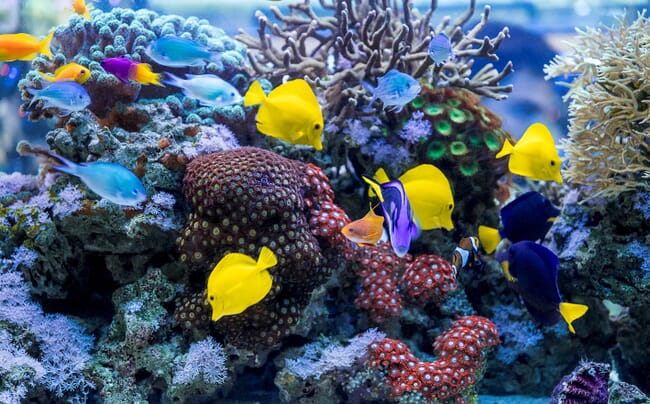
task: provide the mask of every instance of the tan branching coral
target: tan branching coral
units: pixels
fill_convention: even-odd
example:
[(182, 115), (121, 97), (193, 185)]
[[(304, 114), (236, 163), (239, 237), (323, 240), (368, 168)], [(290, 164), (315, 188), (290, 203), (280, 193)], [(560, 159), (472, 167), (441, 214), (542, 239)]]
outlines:
[[(428, 11), (422, 14), (413, 8), (412, 0), (391, 1), (387, 0), (319, 0), (320, 7), (334, 14), (327, 16), (318, 16), (308, 0), (301, 3), (289, 5), (289, 14), (282, 13), (278, 7), (270, 7), (271, 11), (278, 23), (274, 23), (260, 10), (256, 14), (259, 24), (256, 37), (241, 30), (237, 39), (247, 45), (252, 68), (258, 73), (272, 79), (287, 75), (293, 78), (301, 77), (324, 89), (325, 107), (340, 123), (359, 104), (366, 103), (370, 97), (360, 82), (376, 83), (376, 78), (395, 68), (419, 78), (428, 73), (434, 85), (468, 88), (478, 94), (498, 99), (506, 98), (503, 93), (511, 91), (511, 87), (498, 84), (513, 69), (510, 63), (500, 72), (490, 64), (473, 74), (471, 70), (474, 58), (482, 57), (497, 60), (496, 51), (502, 40), (508, 36), (507, 26), (495, 38), (477, 37), (489, 18), (490, 7), (486, 6), (478, 23), (466, 31), (462, 28), (475, 13), (475, 0), (471, 0), (465, 13), (453, 21), (447, 16), (434, 28), (430, 25), (431, 18), (437, 7), (437, 1), (433, 0)], [(427, 53), (432, 36), (443, 31), (450, 39), (456, 59), (435, 67)]]
[(636, 20), (630, 23), (623, 17), (617, 19), (617, 25), (610, 27), (603, 26), (577, 31), (576, 41), (571, 45), (573, 52), (566, 56), (557, 56), (545, 69), (547, 79), (568, 75), (577, 76), (569, 83), (562, 83), (570, 88), (564, 99), (570, 100), (569, 111), (570, 115), (568, 139), (562, 139), (561, 148), (566, 152), (567, 166), (563, 171), (564, 178), (570, 183), (587, 187), (591, 197), (599, 196), (612, 197), (625, 190), (650, 190), (650, 23), (644, 13), (639, 13)]

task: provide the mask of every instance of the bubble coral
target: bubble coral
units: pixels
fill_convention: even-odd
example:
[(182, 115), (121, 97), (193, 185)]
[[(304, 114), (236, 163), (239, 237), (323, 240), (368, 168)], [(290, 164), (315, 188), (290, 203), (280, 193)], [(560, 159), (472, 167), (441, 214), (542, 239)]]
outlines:
[(642, 11), (631, 24), (623, 17), (616, 18), (617, 26), (577, 29), (576, 42), (571, 45), (572, 54), (555, 57), (545, 69), (547, 79), (571, 75), (574, 79), (569, 83), (562, 83), (570, 88), (564, 98), (569, 101), (569, 125), (568, 138), (561, 140), (560, 147), (565, 151), (566, 165), (562, 173), (567, 182), (589, 191), (589, 199), (600, 196), (614, 198), (624, 191), (650, 190), (650, 148), (648, 134), (650, 123), (648, 116), (650, 97), (650, 64), (647, 54), (650, 44), (650, 22)]
[[(241, 148), (209, 154), (195, 159), (188, 164), (183, 183), (190, 210), (185, 227), (177, 241), (181, 261), (207, 274), (221, 257), (232, 251), (256, 256), (262, 245), (271, 248), (278, 258), (278, 265), (269, 269), (273, 279), (272, 289), (265, 298), (239, 315), (224, 317), (212, 326), (213, 330), (237, 346), (254, 346), (258, 343), (270, 348), (292, 332), (314, 289), (325, 282), (331, 272), (331, 263), (323, 249), (329, 247), (332, 233), (337, 234), (342, 226), (349, 220), (341, 210), (333, 208), (333, 195), (325, 175), (315, 166), (284, 158), (272, 152), (252, 147)], [(197, 293), (180, 301), (176, 316), (184, 327), (194, 330), (202, 326), (206, 307), (204, 300)], [(205, 279), (201, 276), (196, 288), (205, 289)], [(341, 216), (338, 220), (331, 213)]]
[(434, 350), (439, 358), (432, 362), (420, 361), (402, 341), (387, 338), (372, 343), (369, 348), (369, 364), (371, 368), (378, 369), (384, 374), (386, 383), (391, 387), (392, 396), (400, 396), (408, 392), (419, 392), (428, 400), (438, 402), (451, 401), (465, 403), (464, 397), (471, 394), (470, 389), (482, 376), (488, 350), (499, 343), (499, 334), (495, 325), (487, 319), (479, 316), (464, 316), (453, 322), (450, 328), (437, 337), (434, 343)]

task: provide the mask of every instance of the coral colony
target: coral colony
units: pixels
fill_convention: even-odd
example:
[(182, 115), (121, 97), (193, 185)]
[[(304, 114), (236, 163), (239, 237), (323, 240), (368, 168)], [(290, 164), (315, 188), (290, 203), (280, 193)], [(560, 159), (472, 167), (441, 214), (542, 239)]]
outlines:
[[(51, 29), (48, 38), (1, 36), (0, 51), (20, 38), (31, 54), (0, 53), (0, 58), (31, 60), (31, 69), (18, 84), (29, 120), (51, 119), (54, 127), (42, 136), (47, 148), (20, 143), (22, 158), (39, 158), (41, 175), (0, 174), (0, 402), (211, 402), (223, 399), (269, 402), (477, 402), (479, 388), (500, 394), (530, 393), (564, 403), (607, 402), (607, 397), (645, 397), (635, 386), (609, 379), (610, 364), (585, 361), (572, 371), (584, 354), (612, 362), (622, 375), (647, 389), (648, 297), (640, 292), (650, 287), (647, 192), (618, 194), (622, 190), (647, 190), (647, 62), (636, 47), (649, 41), (645, 16), (611, 29), (580, 31), (574, 57), (555, 59), (546, 69), (550, 77), (579, 72), (569, 93), (573, 115), (566, 150), (566, 181), (596, 192), (588, 205), (570, 191), (524, 178), (515, 187), (503, 148), (517, 143), (501, 126), (501, 119), (481, 104), (481, 96), (504, 100), (511, 87), (500, 83), (514, 67), (472, 69), (476, 58), (496, 59), (500, 44), (510, 36), (506, 26), (493, 37), (481, 36), (492, 10), (486, 5), (476, 21), (474, 0), (460, 17), (441, 16), (434, 0), (426, 10), (417, 10), (410, 0), (304, 0), (257, 11), (258, 32), (230, 37), (203, 19), (121, 8), (105, 12), (75, 0), (67, 23)], [(498, 226), (500, 205), (531, 189), (545, 193), (563, 212), (541, 218), (542, 235), (526, 243), (548, 252), (552, 298), (582, 302), (591, 309), (567, 331), (554, 307), (543, 325), (529, 295), (525, 305), (508, 284), (515, 282), (507, 265), (478, 245), (478, 225)], [(445, 182), (443, 209), (454, 225), (430, 226), (410, 211), (441, 204), (425, 196), (442, 194), (443, 189), (417, 189), (420, 179), (411, 168), (432, 165)], [(404, 208), (410, 244), (398, 251), (381, 232), (393, 223), (398, 199)], [(349, 224), (360, 216), (365, 230), (364, 213), (374, 221), (374, 234), (351, 234)], [(504, 240), (493, 247), (512, 261), (517, 249)], [(608, 318), (602, 299), (621, 309)], [(591, 344), (594, 340), (615, 342), (616, 349)], [(361, 179), (372, 178), (376, 193)]]

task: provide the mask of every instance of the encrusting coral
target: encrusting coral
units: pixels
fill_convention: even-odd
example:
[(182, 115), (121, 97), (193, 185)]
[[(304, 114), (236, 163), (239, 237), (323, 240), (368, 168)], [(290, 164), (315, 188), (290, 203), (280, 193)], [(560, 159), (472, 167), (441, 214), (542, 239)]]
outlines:
[(650, 61), (647, 56), (650, 49), (650, 22), (643, 12), (631, 23), (624, 17), (616, 19), (617, 25), (610, 27), (589, 28), (577, 31), (575, 42), (571, 44), (572, 54), (556, 57), (545, 69), (547, 79), (571, 75), (572, 81), (564, 84), (570, 88), (564, 98), (570, 101), (568, 139), (562, 139), (560, 147), (566, 152), (566, 166), (563, 170), (563, 176), (569, 183), (581, 186), (589, 192), (590, 197), (603, 196), (611, 198), (625, 191), (650, 190), (650, 121), (648, 117), (650, 105)]
[(432, 70), (431, 82), (438, 86), (465, 87), (478, 94), (500, 99), (505, 97), (502, 93), (511, 91), (511, 87), (499, 85), (500, 80), (512, 71), (510, 63), (500, 73), (490, 64), (472, 75), (473, 58), (482, 57), (497, 60), (495, 52), (503, 39), (509, 35), (506, 27), (496, 37), (479, 39), (478, 34), (487, 22), (491, 7), (486, 6), (478, 23), (465, 32), (463, 27), (475, 13), (475, 0), (471, 0), (467, 11), (453, 22), (448, 16), (436, 26), (433, 35), (443, 32), (450, 38), (456, 59), (430, 70), (432, 63), (427, 51), (432, 36), (430, 20), (437, 7), (437, 1), (432, 1), (430, 8), (423, 15), (413, 8), (412, 0), (403, 0), (400, 8), (392, 8), (389, 1), (352, 0), (338, 1), (319, 0), (320, 6), (334, 15), (318, 16), (308, 1), (289, 5), (289, 14), (284, 14), (276, 7), (271, 7), (271, 11), (280, 24), (272, 23), (262, 11), (256, 13), (259, 25), (256, 38), (243, 31), (236, 38), (248, 46), (251, 64), (258, 74), (273, 78), (285, 76), (305, 78), (324, 90), (325, 109), (338, 125), (357, 108), (367, 104), (368, 98), (361, 81), (376, 83), (376, 79), (394, 68), (419, 78)]
[[(214, 324), (213, 329), (237, 346), (273, 346), (293, 330), (314, 289), (324, 283), (331, 273), (333, 263), (325, 256), (321, 244), (328, 246), (331, 241), (344, 240), (338, 231), (350, 219), (338, 208), (338, 220), (320, 211), (334, 212), (333, 195), (326, 176), (315, 166), (288, 159), (266, 150), (249, 147), (210, 154), (195, 159), (187, 166), (184, 182), (184, 191), (191, 208), (185, 227), (177, 241), (181, 259), (201, 271), (206, 277), (200, 277), (198, 291), (181, 301), (175, 316), (183, 327), (193, 330), (210, 327), (205, 322), (208, 307), (203, 296), (207, 274), (226, 253), (235, 252), (256, 256), (260, 248), (266, 246), (278, 256), (278, 265), (269, 269), (273, 279), (272, 289), (265, 298), (239, 315), (225, 317)], [(309, 219), (322, 217), (323, 221)]]

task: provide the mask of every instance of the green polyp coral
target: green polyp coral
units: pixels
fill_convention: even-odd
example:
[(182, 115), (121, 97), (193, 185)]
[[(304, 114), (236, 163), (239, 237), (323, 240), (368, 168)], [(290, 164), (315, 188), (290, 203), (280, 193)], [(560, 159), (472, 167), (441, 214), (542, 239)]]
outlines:
[(571, 45), (572, 53), (565, 56), (557, 56), (545, 69), (547, 79), (570, 75), (575, 76), (571, 82), (563, 84), (570, 88), (564, 98), (570, 102), (569, 109), (570, 116), (568, 138), (561, 140), (560, 147), (565, 151), (566, 165), (562, 173), (567, 182), (590, 191), (590, 197), (601, 196), (611, 198), (625, 191), (650, 190), (650, 121), (648, 117), (650, 105), (650, 22), (644, 13), (639, 13), (634, 21), (629, 23), (625, 17), (616, 18), (616, 25), (578, 30), (575, 41)]

